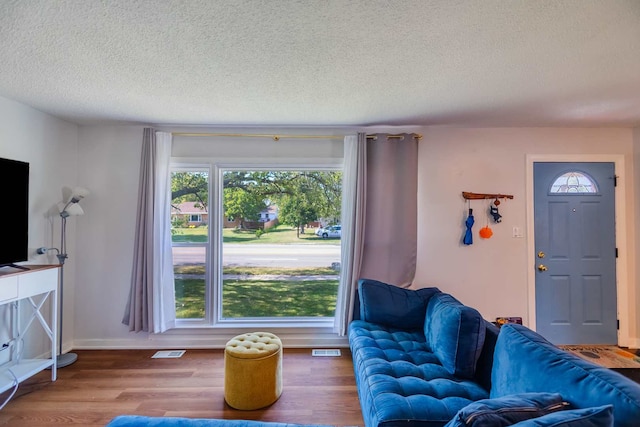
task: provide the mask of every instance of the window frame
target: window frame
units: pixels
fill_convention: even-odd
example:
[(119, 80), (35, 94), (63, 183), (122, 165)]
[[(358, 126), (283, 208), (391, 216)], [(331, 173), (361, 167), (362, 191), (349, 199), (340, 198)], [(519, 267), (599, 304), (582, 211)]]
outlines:
[(290, 158), (283, 162), (273, 161), (267, 163), (261, 162), (238, 161), (231, 161), (202, 163), (202, 159), (191, 164), (190, 159), (177, 162), (171, 162), (170, 171), (190, 171), (207, 170), (209, 174), (208, 237), (206, 244), (179, 244), (175, 246), (205, 246), (205, 316), (201, 319), (176, 319), (176, 328), (267, 328), (271, 327), (280, 328), (326, 328), (333, 327), (335, 316), (322, 318), (314, 317), (252, 318), (226, 319), (222, 317), (222, 289), (223, 285), (222, 274), (223, 265), (222, 260), (223, 243), (222, 232), (224, 219), (223, 214), (223, 172), (231, 170), (270, 170), (293, 171), (333, 171), (344, 172), (344, 165), (342, 161), (334, 163), (320, 163), (299, 161), (291, 162)]
[[(177, 328), (186, 328), (210, 326), (212, 319), (211, 312), (207, 309), (211, 304), (212, 299), (211, 286), (211, 250), (212, 234), (211, 226), (207, 227), (207, 240), (205, 243), (191, 242), (172, 242), (172, 247), (205, 247), (205, 291), (204, 295), (205, 315), (200, 319), (195, 318), (187, 319), (176, 318), (175, 322)], [(209, 205), (208, 210), (211, 211), (211, 206), (212, 196), (211, 192), (212, 184), (211, 186), (212, 176), (211, 165), (206, 163), (199, 163), (171, 162), (169, 168), (170, 174), (177, 172), (207, 172), (208, 176), (208, 195)]]

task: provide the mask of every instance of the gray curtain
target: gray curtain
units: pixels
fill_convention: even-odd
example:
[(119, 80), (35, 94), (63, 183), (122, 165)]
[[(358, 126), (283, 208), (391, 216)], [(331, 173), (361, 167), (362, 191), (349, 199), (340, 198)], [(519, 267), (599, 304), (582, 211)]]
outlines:
[(345, 138), (345, 160), (343, 190), (343, 201), (342, 270), (335, 317), (334, 331), (342, 335), (346, 333), (348, 324), (353, 317), (353, 308), (358, 279), (367, 278), (381, 281), (401, 287), (410, 287), (415, 276), (417, 245), (417, 203), (418, 137), (414, 134), (391, 135), (385, 134), (368, 135), (359, 134)]
[(171, 249), (170, 216), (170, 178), (171, 134), (163, 132), (157, 132), (149, 128), (145, 128), (143, 134), (142, 153), (139, 186), (135, 241), (130, 293), (122, 322), (127, 325), (132, 332), (144, 331), (154, 333), (161, 333), (175, 325), (175, 306), (174, 283)]
[(403, 287), (409, 287), (414, 279), (416, 264), (417, 240), (417, 201), (418, 137), (414, 134), (391, 135), (385, 134), (378, 134), (368, 140), (367, 153), (366, 219), (364, 236), (363, 259), (359, 277), (377, 280)]

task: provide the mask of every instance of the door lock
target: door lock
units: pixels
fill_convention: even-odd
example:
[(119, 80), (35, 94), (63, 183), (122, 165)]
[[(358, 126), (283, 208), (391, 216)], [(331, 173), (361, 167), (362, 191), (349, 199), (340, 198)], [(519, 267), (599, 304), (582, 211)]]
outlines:
[(537, 255), (540, 259), (544, 258), (546, 254), (542, 251), (539, 251)]
[(539, 264), (537, 268), (540, 272), (544, 272), (548, 270), (548, 269), (545, 265), (541, 264)]

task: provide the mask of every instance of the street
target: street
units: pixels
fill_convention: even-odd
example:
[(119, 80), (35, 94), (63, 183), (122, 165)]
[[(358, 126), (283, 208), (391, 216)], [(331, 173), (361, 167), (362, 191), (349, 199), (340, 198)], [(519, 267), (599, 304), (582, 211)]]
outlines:
[[(340, 244), (331, 245), (325, 244), (320, 245), (296, 244), (241, 244), (225, 243), (223, 247), (223, 265), (230, 266), (288, 267), (300, 268), (307, 267), (331, 267), (332, 263), (340, 262)], [(187, 264), (203, 264), (205, 260), (205, 247), (173, 247), (173, 253), (174, 265)]]

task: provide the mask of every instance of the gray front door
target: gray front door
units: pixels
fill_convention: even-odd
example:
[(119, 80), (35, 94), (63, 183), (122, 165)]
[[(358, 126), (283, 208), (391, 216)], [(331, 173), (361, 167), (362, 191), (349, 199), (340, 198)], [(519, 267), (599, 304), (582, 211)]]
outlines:
[(615, 264), (616, 260), (615, 235), (615, 172), (613, 163), (534, 163), (534, 199), (536, 294), (536, 330), (554, 344), (617, 344), (617, 306)]

